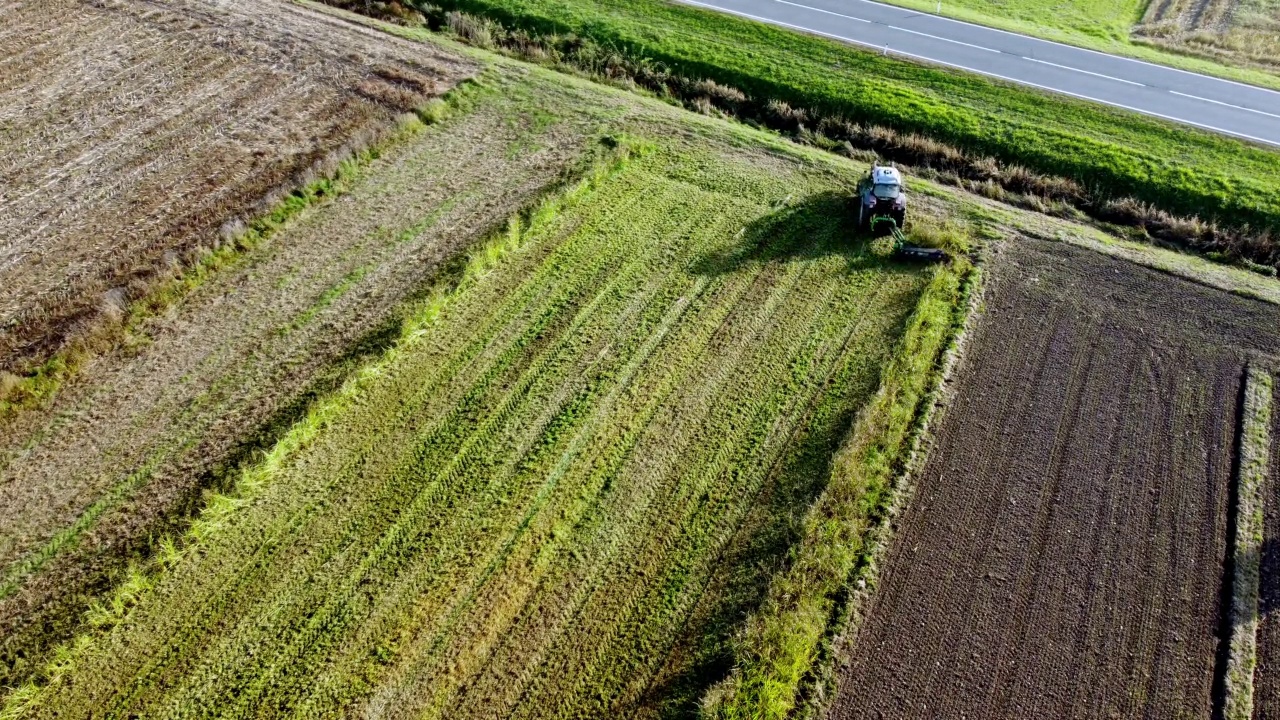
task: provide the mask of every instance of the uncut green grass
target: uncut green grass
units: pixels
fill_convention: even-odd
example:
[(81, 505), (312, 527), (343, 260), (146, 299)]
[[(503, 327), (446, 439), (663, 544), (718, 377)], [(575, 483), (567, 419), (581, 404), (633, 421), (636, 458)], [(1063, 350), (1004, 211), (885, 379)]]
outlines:
[[(1127, 42), (1132, 26), (1139, 21), (1147, 3), (1143, 0), (1006, 0), (996, 3), (985, 0), (943, 0), (943, 14), (959, 14), (964, 17), (997, 18), (1001, 21), (1031, 28), (1042, 27), (1060, 30), (1069, 35), (1115, 42)], [(937, 8), (936, 0), (925, 8), (933, 12)], [(898, 5), (902, 0), (892, 0)]]
[(358, 391), (275, 458), (236, 507), (199, 526), (199, 543), (156, 577), (121, 624), (89, 642), (28, 711), (31, 716), (260, 717), (363, 715), (382, 717), (572, 717), (690, 713), (701, 691), (728, 672), (731, 629), (758, 597), (797, 532), (795, 522), (829, 476), (828, 462), (857, 412), (874, 393), (884, 364), (930, 272), (877, 259), (847, 234), (842, 187), (848, 179), (830, 170), (760, 153), (708, 154), (671, 144), (633, 161), (462, 293), (408, 345), (362, 376)]
[(925, 66), (855, 49), (847, 45), (726, 15), (657, 0), (447, 0), (441, 4), (541, 33), (575, 33), (661, 63), (694, 78), (711, 78), (738, 88), (759, 99), (776, 99), (824, 113), (922, 134), (1044, 173), (1071, 177), (1108, 196), (1133, 196), (1179, 214), (1216, 218), (1234, 225), (1280, 228), (1280, 152), (1144, 116), (998, 82), (974, 75)]

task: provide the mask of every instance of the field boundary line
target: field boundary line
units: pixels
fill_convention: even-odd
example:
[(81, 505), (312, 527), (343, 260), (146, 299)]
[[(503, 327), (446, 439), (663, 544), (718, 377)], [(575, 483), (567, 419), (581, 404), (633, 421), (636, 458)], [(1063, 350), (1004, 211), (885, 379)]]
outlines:
[(1245, 370), (1240, 435), (1239, 464), (1237, 477), (1236, 518), (1231, 561), (1233, 566), (1230, 614), (1231, 631), (1225, 676), (1222, 718), (1226, 720), (1249, 720), (1253, 717), (1254, 673), (1257, 663), (1257, 632), (1259, 617), (1260, 567), (1264, 530), (1264, 487), (1272, 450), (1271, 424), (1273, 391), (1272, 372), (1250, 361)]

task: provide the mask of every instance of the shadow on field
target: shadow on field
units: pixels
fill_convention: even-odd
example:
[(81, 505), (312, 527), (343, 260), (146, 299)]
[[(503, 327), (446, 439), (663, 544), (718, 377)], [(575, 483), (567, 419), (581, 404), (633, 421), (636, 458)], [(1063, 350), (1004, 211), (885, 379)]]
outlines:
[[(674, 642), (666, 671), (631, 708), (619, 708), (618, 716), (650, 714), (663, 718), (696, 718), (699, 714), (699, 702), (709, 688), (727, 676), (735, 663), (732, 642), (748, 617), (760, 606), (772, 577), (784, 567), (790, 551), (800, 538), (804, 514), (827, 484), (834, 455), (867, 398), (862, 389), (837, 398), (820, 393), (798, 431), (767, 478), (749, 514), (715, 564), (716, 569), (695, 612)], [(782, 208), (749, 224), (729, 248), (705, 256), (694, 263), (693, 272), (717, 276), (764, 265), (838, 256), (846, 259), (848, 272), (880, 268), (902, 271), (906, 267), (870, 253), (866, 236), (860, 236), (849, 216), (846, 196), (828, 192)], [(823, 400), (833, 403), (832, 412), (814, 411)]]
[(900, 267), (898, 263), (876, 256), (870, 252), (868, 237), (857, 230), (855, 216), (851, 213), (848, 194), (828, 192), (808, 197), (794, 205), (785, 205), (747, 225), (732, 245), (707, 254), (693, 263), (692, 272), (701, 275), (718, 275), (731, 273), (761, 264), (809, 260), (835, 255), (846, 257), (849, 271), (879, 267)]
[[(1256, 620), (1259, 624), (1256, 629), (1258, 659), (1264, 663), (1275, 660), (1267, 650), (1273, 649), (1277, 630), (1269, 627), (1279, 621), (1280, 613), (1280, 542), (1268, 536), (1261, 544), (1244, 549), (1241, 553), (1229, 556), (1223, 566), (1220, 607), (1218, 647), (1215, 656), (1214, 681), (1212, 685), (1212, 720), (1223, 720), (1227, 719), (1226, 677), (1228, 672), (1231, 640), (1237, 627)], [(1256, 614), (1238, 615), (1234, 612), (1233, 593), (1236, 568), (1242, 566), (1256, 568), (1258, 573), (1259, 591)]]

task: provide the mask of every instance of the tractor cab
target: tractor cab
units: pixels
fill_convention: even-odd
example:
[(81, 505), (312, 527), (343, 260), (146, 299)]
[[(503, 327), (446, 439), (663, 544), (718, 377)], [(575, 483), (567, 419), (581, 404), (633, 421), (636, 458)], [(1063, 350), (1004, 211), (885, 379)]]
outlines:
[(877, 219), (884, 218), (891, 219), (898, 228), (904, 227), (905, 219), (907, 196), (900, 171), (892, 167), (874, 165), (859, 184), (855, 200), (858, 204), (858, 223), (860, 228), (874, 228)]
[(904, 230), (907, 196), (900, 171), (892, 167), (874, 165), (860, 182), (853, 201), (857, 206), (858, 226), (860, 230), (869, 230), (872, 235), (879, 237), (887, 235), (892, 236), (893, 257), (903, 260), (935, 262), (948, 260), (948, 254), (942, 249), (909, 245)]

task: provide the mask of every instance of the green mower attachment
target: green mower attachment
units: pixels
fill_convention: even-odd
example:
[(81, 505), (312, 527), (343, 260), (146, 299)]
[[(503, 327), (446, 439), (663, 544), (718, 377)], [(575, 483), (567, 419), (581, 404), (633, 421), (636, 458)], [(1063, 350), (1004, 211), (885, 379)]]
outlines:
[(876, 216), (871, 219), (871, 230), (873, 235), (877, 237), (883, 234), (892, 235), (894, 242), (893, 256), (900, 259), (919, 260), (931, 262), (944, 261), (949, 258), (948, 254), (940, 249), (909, 245), (906, 237), (893, 218), (886, 216)]

